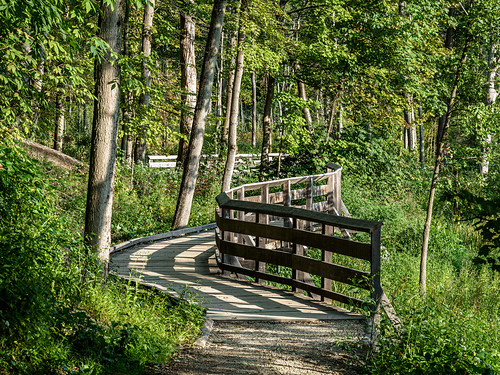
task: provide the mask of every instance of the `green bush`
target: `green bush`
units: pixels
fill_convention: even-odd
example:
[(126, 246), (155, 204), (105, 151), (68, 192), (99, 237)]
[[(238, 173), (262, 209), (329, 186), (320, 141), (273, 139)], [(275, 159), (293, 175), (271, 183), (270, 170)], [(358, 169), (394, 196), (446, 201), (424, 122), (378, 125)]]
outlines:
[[(32, 374), (75, 373), (103, 374), (110, 373), (135, 374), (143, 373), (148, 364), (161, 364), (167, 362), (179, 345), (189, 343), (199, 333), (203, 312), (190, 302), (191, 296), (176, 302), (165, 296), (130, 287), (112, 278), (103, 284), (97, 272), (95, 254), (87, 254), (82, 241), (82, 224), (85, 207), (85, 178), (78, 173), (66, 172), (47, 165), (40, 166), (29, 159), (24, 151), (10, 140), (3, 138), (0, 142), (0, 248), (2, 259), (0, 266), (0, 373)], [(160, 176), (148, 175), (140, 180), (147, 182), (154, 178), (156, 187), (164, 181)], [(142, 193), (142, 198), (149, 198), (148, 194)]]

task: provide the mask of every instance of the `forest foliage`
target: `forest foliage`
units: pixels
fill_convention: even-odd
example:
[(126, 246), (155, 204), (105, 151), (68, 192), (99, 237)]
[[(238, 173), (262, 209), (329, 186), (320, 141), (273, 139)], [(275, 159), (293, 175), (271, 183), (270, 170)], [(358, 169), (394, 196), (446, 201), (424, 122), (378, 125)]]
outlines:
[[(237, 51), (245, 51), (237, 121), (237, 150), (242, 153), (278, 152), (284, 155), (281, 164), (265, 161), (257, 171), (233, 174), (232, 185), (264, 179), (323, 172), (327, 161), (343, 166), (343, 199), (354, 217), (383, 221), (382, 284), (406, 327), (403, 333), (394, 332), (388, 322), (382, 321), (379, 350), (366, 360), (368, 373), (500, 373), (499, 317), (500, 223), (499, 115), (497, 97), (500, 60), (500, 5), (497, 0), (413, 0), (404, 2), (343, 0), (232, 0), (227, 3), (221, 46), (204, 137), (202, 154), (221, 154), (216, 164), (199, 172), (189, 223), (190, 227), (211, 222), (229, 145), (224, 120), (229, 117), (228, 99)], [(94, 103), (100, 101), (94, 90), (95, 66), (105, 59), (110, 47), (98, 35), (103, 6), (114, 7), (115, 1), (75, 0), (0, 1), (0, 252), (0, 372), (76, 373), (140, 372), (153, 363), (166, 363), (178, 345), (189, 341), (198, 333), (202, 312), (184, 301), (176, 302), (111, 278), (103, 285), (94, 254), (86, 248), (83, 234), (88, 170), (67, 171), (35, 162), (18, 146), (21, 137), (56, 148), (88, 164), (91, 156), (91, 135)], [(150, 55), (143, 52), (145, 1), (125, 1), (121, 52), (110, 55), (120, 69), (120, 81), (108, 83), (121, 92), (111, 238), (113, 244), (137, 237), (171, 230), (183, 168), (154, 170), (134, 151), (145, 145), (149, 154), (177, 154), (180, 140), (190, 141), (181, 128), (181, 117), (191, 109), (182, 97), (190, 93), (182, 86), (180, 52), (181, 16), (189, 15), (195, 24), (193, 47), (198, 80), (201, 73), (213, 2), (155, 0)], [(423, 225), (429, 200), (433, 166), (438, 173), (429, 242), (428, 285), (423, 295), (418, 287)], [(238, 30), (246, 37), (236, 44)], [(151, 75), (149, 83), (144, 78), (145, 68)], [(148, 317), (139, 315), (142, 310), (152, 311)], [(152, 324), (153, 316), (162, 322)]]

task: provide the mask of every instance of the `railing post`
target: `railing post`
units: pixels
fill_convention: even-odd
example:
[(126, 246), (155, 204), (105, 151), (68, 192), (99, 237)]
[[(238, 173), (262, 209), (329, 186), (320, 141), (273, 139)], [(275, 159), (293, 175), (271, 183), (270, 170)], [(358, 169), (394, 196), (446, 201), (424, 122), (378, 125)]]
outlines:
[[(230, 242), (231, 240), (232, 232), (222, 231), (221, 234), (221, 238), (226, 241)], [(222, 217), (225, 218), (229, 218), (230, 216), (230, 210), (226, 208), (222, 208)], [(221, 262), (223, 263), (227, 263), (227, 255), (223, 253), (221, 253)], [(227, 271), (222, 271), (224, 275), (228, 275), (231, 273)]]
[(327, 179), (327, 195), (326, 193), (327, 199), (327, 212), (331, 214), (335, 213), (334, 212), (334, 177), (333, 175), (329, 175)]
[[(311, 177), (307, 179), (306, 184), (306, 209), (310, 211), (312, 211), (313, 203), (313, 178)], [(306, 221), (304, 224), (304, 229), (311, 230), (312, 230), (311, 223), (312, 222)]]
[(380, 272), (381, 268), (380, 256), (381, 240), (381, 229), (382, 228), (378, 227), (371, 232), (371, 284), (372, 288), (371, 297), (375, 304), (372, 307), (372, 314), (377, 314), (380, 305), (379, 303), (382, 296), (382, 292)]
[[(268, 203), (269, 199), (269, 187), (266, 183), (261, 189), (261, 203)], [(268, 224), (269, 222), (268, 215), (264, 214), (256, 214), (256, 223)], [(256, 241), (256, 246), (263, 248), (265, 248), (267, 243), (267, 238), (257, 238)], [(265, 272), (266, 268), (265, 262), (256, 261), (256, 270), (260, 272)], [(260, 284), (261, 283), (265, 282), (259, 280)]]
[[(304, 277), (304, 272), (299, 270), (297, 270), (292, 268), (292, 279), (294, 280), (301, 281), (303, 282), (305, 278)], [(304, 255), (304, 246), (300, 244), (298, 244), (294, 242), (292, 245), (292, 253), (298, 255)], [(292, 228), (297, 229), (299, 225), (298, 226), (298, 221), (295, 217), (292, 220)], [(295, 292), (301, 292), (301, 289), (299, 289), (292, 287), (292, 291)]]
[(334, 206), (339, 216), (341, 213), (342, 208), (341, 201), (341, 169), (340, 169), (335, 172), (334, 177), (334, 184), (333, 188), (334, 200)]
[[(291, 248), (292, 246), (292, 254), (296, 254), (297, 252), (297, 244), (294, 242), (293, 241)], [(293, 229), (297, 229), (297, 220), (296, 218), (292, 218), (292, 227)], [(292, 280), (296, 280), (297, 278), (297, 270), (296, 270), (292, 268)], [(292, 292), (297, 292), (297, 288), (293, 286), (292, 287)]]
[[(333, 259), (332, 254), (332, 252), (324, 250), (321, 250), (322, 256), (322, 261), (331, 264)], [(331, 279), (323, 278), (322, 276), (321, 281), (321, 288), (330, 291), (332, 290), (332, 281)], [(333, 233), (333, 229), (331, 226), (327, 226), (324, 224), (322, 224), (322, 234), (325, 235), (332, 235)], [(333, 301), (331, 299), (321, 296), (321, 300), (328, 303), (330, 303)]]
[[(244, 201), (245, 189), (245, 187), (243, 186), (239, 188), (237, 192), (237, 199), (243, 201)], [(237, 212), (237, 216), (238, 220), (244, 221), (245, 219), (245, 212), (240, 210)], [(238, 243), (243, 243), (243, 236), (242, 234), (238, 234)]]

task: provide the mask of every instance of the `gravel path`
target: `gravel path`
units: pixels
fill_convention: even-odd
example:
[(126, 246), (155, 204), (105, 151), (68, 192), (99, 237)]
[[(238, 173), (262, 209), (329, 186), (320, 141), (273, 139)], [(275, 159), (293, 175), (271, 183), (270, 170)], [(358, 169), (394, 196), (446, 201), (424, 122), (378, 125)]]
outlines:
[(191, 375), (221, 375), (292, 374), (296, 375), (343, 374), (359, 374), (366, 354), (367, 346), (362, 340), (365, 335), (365, 324), (359, 320), (336, 320), (327, 322), (308, 322), (292, 323), (270, 322), (214, 322), (212, 331), (204, 347), (195, 347), (182, 350), (170, 365), (151, 373), (162, 374)]

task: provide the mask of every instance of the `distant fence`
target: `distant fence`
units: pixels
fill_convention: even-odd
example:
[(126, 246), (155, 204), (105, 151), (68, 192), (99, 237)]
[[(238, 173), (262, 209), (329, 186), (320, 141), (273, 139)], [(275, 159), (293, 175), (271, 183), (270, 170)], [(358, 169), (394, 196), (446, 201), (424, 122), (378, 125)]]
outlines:
[[(176, 166), (177, 155), (149, 155), (149, 167), (154, 168), (175, 168)], [(260, 154), (237, 154), (235, 159), (236, 161), (236, 166), (246, 163), (250, 163), (250, 167), (256, 167), (260, 165), (261, 158)], [(203, 164), (210, 165), (218, 159), (219, 155), (217, 154), (205, 154), (201, 156)], [(270, 159), (286, 156), (284, 154), (274, 153), (269, 154)]]

